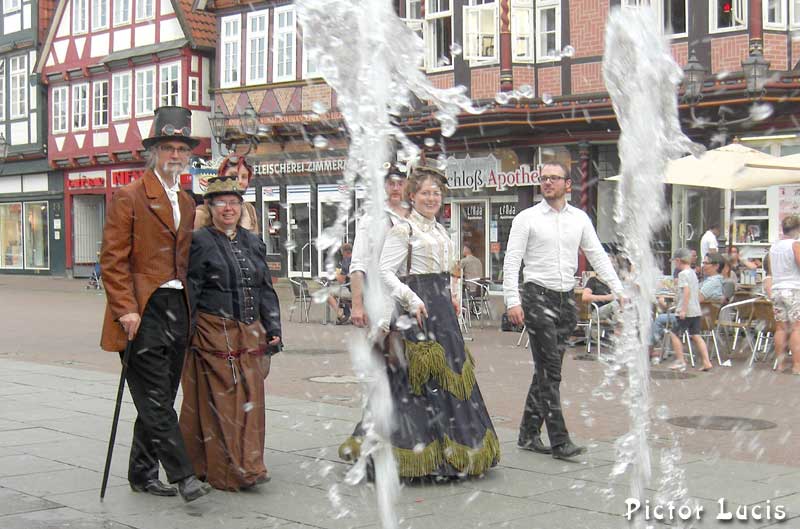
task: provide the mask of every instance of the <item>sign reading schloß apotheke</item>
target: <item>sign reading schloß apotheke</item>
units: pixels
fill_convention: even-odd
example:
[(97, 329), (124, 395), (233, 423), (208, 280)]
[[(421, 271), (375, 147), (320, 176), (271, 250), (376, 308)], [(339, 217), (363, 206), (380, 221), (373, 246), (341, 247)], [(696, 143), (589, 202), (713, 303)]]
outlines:
[(500, 161), (491, 154), (487, 157), (473, 158), (468, 155), (464, 158), (448, 157), (445, 171), (447, 176), (449, 189), (471, 189), (476, 192), (481, 189), (486, 188), (504, 189), (510, 187), (532, 186), (538, 184), (539, 168), (532, 169), (528, 164), (521, 165), (512, 171), (502, 171), (500, 167)]

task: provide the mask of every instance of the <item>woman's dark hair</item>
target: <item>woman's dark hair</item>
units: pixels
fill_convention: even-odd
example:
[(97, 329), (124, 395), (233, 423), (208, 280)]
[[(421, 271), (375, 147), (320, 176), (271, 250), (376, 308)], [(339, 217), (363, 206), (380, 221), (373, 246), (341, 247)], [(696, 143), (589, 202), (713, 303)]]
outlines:
[(251, 165), (247, 163), (247, 162), (243, 156), (233, 155), (228, 155), (222, 161), (218, 169), (218, 175), (223, 176), (229, 169), (234, 168), (238, 169), (242, 168), (246, 169), (249, 175), (248, 181), (252, 179), (254, 175), (254, 171)]

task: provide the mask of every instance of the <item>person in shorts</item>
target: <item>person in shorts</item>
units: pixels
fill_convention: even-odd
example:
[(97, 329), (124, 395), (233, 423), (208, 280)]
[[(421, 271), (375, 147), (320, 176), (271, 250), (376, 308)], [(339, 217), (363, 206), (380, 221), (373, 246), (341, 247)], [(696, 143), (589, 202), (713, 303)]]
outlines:
[(785, 357), (788, 345), (793, 354), (791, 369), (793, 374), (800, 375), (800, 241), (797, 240), (800, 235), (800, 215), (789, 215), (782, 220), (782, 238), (771, 246), (768, 256), (768, 270), (770, 280), (766, 282), (768, 296), (772, 300), (776, 323), (775, 341), (776, 367), (780, 372), (788, 368)]
[(688, 249), (680, 248), (673, 255), (675, 266), (678, 271), (676, 299), (676, 326), (669, 332), (676, 360), (670, 369), (683, 370), (687, 369), (683, 353), (683, 346), (680, 338), (687, 331), (695, 347), (699, 351), (702, 362), (701, 371), (709, 371), (712, 367), (705, 342), (701, 336), (701, 317), (702, 313), (699, 298), (700, 289), (697, 277), (691, 266), (691, 254)]
[(336, 269), (336, 283), (330, 289), (330, 294), (328, 298), (328, 304), (337, 316), (336, 323), (340, 325), (348, 323), (350, 319), (350, 303), (352, 299), (352, 294), (349, 287), (350, 283), (350, 265), (352, 257), (352, 245), (348, 243), (344, 243), (341, 248), (342, 257), (339, 268)]

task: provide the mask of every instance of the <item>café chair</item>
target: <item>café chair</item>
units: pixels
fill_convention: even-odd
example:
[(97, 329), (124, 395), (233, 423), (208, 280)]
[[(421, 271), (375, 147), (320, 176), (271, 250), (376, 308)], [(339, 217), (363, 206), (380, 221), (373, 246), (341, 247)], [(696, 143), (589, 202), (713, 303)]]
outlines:
[(304, 315), (305, 315), (306, 324), (310, 322), (309, 317), (311, 306), (311, 298), (308, 285), (305, 279), (289, 278), (293, 293), (294, 296), (293, 303), (290, 309), (289, 321), (292, 321), (294, 311), (299, 308), (300, 312), (299, 320), (301, 323)]

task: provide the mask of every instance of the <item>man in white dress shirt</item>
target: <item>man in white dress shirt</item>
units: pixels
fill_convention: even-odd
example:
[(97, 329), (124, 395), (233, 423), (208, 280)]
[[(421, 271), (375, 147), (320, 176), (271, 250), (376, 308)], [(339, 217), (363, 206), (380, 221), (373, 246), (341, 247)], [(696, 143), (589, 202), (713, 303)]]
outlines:
[[(560, 391), (561, 371), (566, 339), (573, 331), (577, 322), (577, 314), (574, 296), (575, 276), (578, 265), (578, 249), (582, 250), (599, 276), (621, 300), (623, 288), (588, 216), (581, 210), (567, 204), (565, 196), (571, 191), (571, 181), (566, 167), (559, 163), (545, 163), (541, 169), (540, 182), (544, 200), (518, 214), (513, 221), (505, 254), (503, 290), (509, 320), (516, 325), (526, 324), (535, 367), (521, 423), (518, 444), (521, 448), (548, 454), (559, 459), (572, 458), (586, 450), (570, 441), (561, 407)], [(551, 447), (545, 446), (540, 437), (542, 423), (546, 424)], [(524, 283), (520, 291), (518, 278), (522, 262)]]
[(408, 210), (404, 201), (404, 197), (407, 181), (406, 174), (398, 169), (394, 164), (388, 168), (384, 183), (386, 198), (385, 214), (384, 221), (377, 224), (373, 223), (368, 216), (362, 218), (354, 240), (350, 268), (351, 292), (352, 296), (351, 321), (356, 327), (366, 327), (368, 323), (364, 302), (364, 285), (370, 259), (376, 259), (380, 254), (387, 234), (390, 229), (408, 215)]
[(718, 253), (718, 238), (720, 234), (720, 228), (718, 224), (712, 224), (704, 234), (701, 239), (701, 261), (704, 260), (709, 253)]

